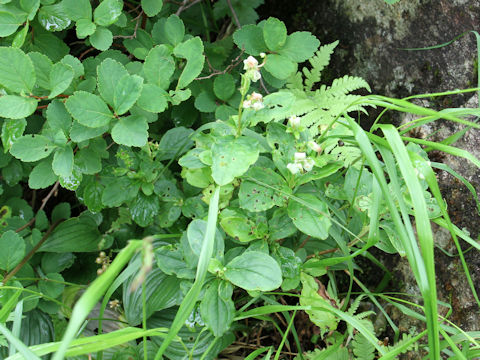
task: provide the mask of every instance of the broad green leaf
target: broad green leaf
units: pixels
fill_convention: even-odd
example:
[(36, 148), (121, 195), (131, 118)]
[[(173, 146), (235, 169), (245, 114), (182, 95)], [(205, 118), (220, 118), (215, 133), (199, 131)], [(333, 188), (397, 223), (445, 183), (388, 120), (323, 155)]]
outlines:
[(93, 212), (97, 212), (101, 211), (104, 207), (102, 203), (103, 186), (95, 179), (88, 184), (84, 189), (83, 197), (85, 205), (87, 206), (89, 210)]
[(36, 165), (32, 170), (29, 175), (28, 184), (31, 189), (41, 189), (46, 188), (51, 185), (55, 183), (58, 178), (55, 174), (52, 169), (52, 162), (51, 157), (47, 159), (43, 160)]
[[(238, 196), (241, 208), (251, 211), (256, 212), (268, 210), (274, 206), (283, 207), (286, 203), (288, 199), (288, 195), (291, 194), (291, 190), (283, 178), (279, 174), (275, 173), (272, 169), (255, 166), (250, 169), (246, 174), (244, 179), (241, 184)], [(250, 177), (258, 181), (259, 183), (249, 180)], [(261, 185), (263, 182), (266, 186)]]
[(174, 50), (174, 55), (177, 57), (183, 58), (187, 60), (187, 62), (179, 79), (177, 84), (176, 89), (180, 89), (184, 88), (189, 84), (201, 73), (204, 64), (205, 58), (203, 54), (203, 44), (202, 40), (198, 37), (194, 37), (182, 43), (177, 45)]
[(262, 252), (254, 251), (248, 251), (236, 257), (226, 265), (226, 269), (224, 273), (225, 278), (235, 285), (248, 291), (253, 291), (257, 290), (264, 291), (271, 291), (281, 286), (282, 280), (282, 272), (277, 262), (270, 256)]
[(0, 10), (0, 37), (5, 37), (10, 35), (14, 33), (22, 23), (22, 22), (18, 17), (11, 13), (5, 10)]
[[(187, 237), (192, 253), (198, 258), (200, 255), (204, 240), (207, 227), (207, 221), (198, 219), (195, 219), (188, 225), (187, 230)], [(212, 256), (220, 259), (223, 257), (224, 247), (224, 240), (222, 235), (218, 229), (216, 229), (215, 234), (214, 246)]]
[(268, 222), (269, 234), (270, 235), (269, 240), (277, 240), (286, 238), (296, 233), (297, 229), (293, 223), (288, 215), (286, 208), (280, 208), (275, 211), (272, 217)]
[(77, 78), (85, 75), (85, 70), (83, 65), (81, 61), (77, 58), (69, 54), (67, 54), (61, 59), (61, 63), (71, 66), (74, 71), (74, 77)]
[(70, 136), (71, 140), (78, 143), (79, 142), (94, 138), (103, 134), (108, 131), (108, 125), (96, 128), (92, 128), (81, 125), (77, 121), (73, 121), (73, 123), (70, 132)]
[[(108, 29), (100, 26), (96, 27), (95, 31), (89, 38), (92, 45), (92, 46), (101, 51), (105, 51), (110, 48), (113, 42), (113, 36), (112, 32)], [(109, 0), (104, 0), (107, 1)]]
[(241, 49), (245, 49), (245, 52), (250, 55), (258, 56), (260, 53), (269, 51), (265, 43), (262, 30), (261, 28), (255, 25), (247, 25), (234, 32), (233, 38), (236, 45)]
[(93, 128), (101, 127), (107, 125), (113, 117), (113, 115), (106, 104), (105, 104), (101, 98), (96, 95), (82, 91), (76, 91), (73, 95), (69, 97), (65, 103), (67, 109), (74, 119), (78, 121), (82, 125)]
[(62, 177), (59, 177), (59, 182), (62, 187), (68, 190), (72, 191), (76, 191), (80, 185), (83, 177), (83, 175), (78, 169), (74, 168), (72, 172), (69, 176)]
[(170, 79), (173, 74), (175, 70), (175, 62), (171, 54), (171, 50), (165, 45), (158, 45), (151, 49), (145, 59), (143, 67), (144, 73), (147, 81), (151, 83), (159, 86), (163, 89), (167, 89), (170, 83)]
[[(151, 316), (154, 312), (177, 305), (181, 302), (182, 294), (180, 288), (180, 283), (176, 276), (171, 276), (167, 275), (157, 268), (148, 273), (144, 282), (147, 302), (146, 313), (147, 318)], [(141, 324), (142, 318), (142, 285), (132, 291), (131, 287), (137, 274), (133, 275), (123, 285), (123, 302), (126, 319), (130, 325), (135, 326)]]
[(212, 331), (215, 337), (217, 338), (223, 335), (230, 327), (235, 315), (235, 307), (230, 293), (230, 298), (221, 297), (222, 287), (229, 287), (233, 293), (233, 288), (231, 284), (220, 280), (215, 280), (207, 289), (200, 304), (200, 310), (202, 318), (206, 324)]
[(210, 92), (206, 91), (203, 91), (196, 97), (195, 102), (195, 108), (202, 112), (214, 112), (217, 107), (216, 100), (214, 96)]
[(97, 68), (97, 74), (98, 90), (103, 99), (109, 104), (113, 106), (114, 102), (114, 93), (120, 78), (121, 78), (129, 74), (121, 63), (111, 58), (106, 58)]
[(182, 42), (184, 38), (185, 34), (185, 28), (182, 20), (175, 14), (171, 14), (167, 19), (165, 23), (165, 35), (168, 40), (171, 44), (175, 46)]
[(167, 99), (168, 95), (166, 91), (156, 85), (150, 84), (144, 84), (142, 88), (141, 94), (137, 102), (137, 105), (144, 110), (154, 113), (160, 113), (166, 110), (168, 104)]
[(62, 40), (61, 38), (49, 32), (42, 32), (35, 35), (35, 40), (31, 47), (31, 51), (39, 52), (47, 56), (54, 62), (60, 61), (63, 57), (69, 53), (70, 49)]
[(71, 66), (61, 63), (57, 63), (52, 66), (49, 78), (50, 80), (50, 87), (51, 91), (49, 97), (51, 99), (59, 95), (69, 87), (72, 81), (75, 74), (73, 69)]
[[(31, 60), (22, 50), (8, 47), (0, 47), (0, 85), (16, 93), (24, 92), (29, 93), (31, 92), (36, 81), (35, 69)], [(6, 105), (1, 105), (0, 109), (4, 109)]]
[(220, 185), (225, 185), (231, 182), (237, 177), (243, 175), (253, 163), (255, 163), (259, 155), (259, 146), (257, 140), (250, 137), (243, 136), (238, 138), (234, 138), (233, 137), (224, 137), (212, 146), (212, 176), (216, 183)]
[(188, 266), (184, 258), (184, 253), (182, 250), (182, 248), (174, 245), (166, 245), (160, 247), (155, 250), (155, 256), (156, 262), (158, 266), (165, 274), (170, 275), (175, 274), (178, 278), (195, 279), (195, 270)]
[(221, 213), (220, 218), (220, 224), (224, 231), (230, 236), (236, 240), (244, 243), (252, 241), (261, 237), (257, 234), (255, 222), (242, 212), (237, 210), (227, 209)]
[(61, 3), (53, 5), (42, 6), (38, 12), (37, 16), (38, 20), (43, 27), (48, 31), (61, 31), (65, 29), (70, 25), (71, 21), (65, 12), (63, 7)]
[(22, 47), (24, 43), (30, 26), (29, 25), (28, 20), (27, 22), (23, 28), (16, 34), (12, 42), (12, 47), (16, 48), (20, 48)]
[(161, 11), (163, 4), (163, 0), (141, 0), (141, 5), (143, 10), (148, 17), (152, 17), (156, 15)]
[(263, 34), (264, 40), (269, 50), (273, 51), (277, 51), (282, 48), (286, 41), (287, 37), (287, 30), (285, 24), (281, 21), (275, 18), (271, 17), (266, 20), (263, 27)]
[(21, 181), (23, 177), (23, 170), (22, 165), (20, 161), (16, 159), (12, 159), (8, 164), (7, 166), (3, 167), (1, 172), (4, 179), (8, 186), (13, 186), (19, 183), (20, 179)]
[(69, 132), (72, 124), (72, 119), (70, 115), (66, 109), (64, 103), (58, 100), (53, 100), (48, 106), (46, 112), (47, 123), (51, 129), (59, 130), (63, 131), (66, 136)]
[(118, 119), (118, 122), (114, 126), (111, 133), (113, 140), (118, 144), (129, 146), (134, 146), (141, 147), (147, 144), (148, 136), (148, 124), (146, 118), (136, 115), (130, 115), (130, 116)]
[(29, 98), (13, 95), (5, 95), (0, 97), (0, 117), (11, 119), (19, 119), (27, 117), (34, 113), (37, 107), (38, 102), (39, 101), (33, 98)]
[(79, 19), (76, 23), (76, 34), (79, 39), (83, 39), (95, 33), (96, 29), (96, 25), (89, 19)]
[(193, 146), (193, 142), (190, 138), (193, 132), (193, 129), (188, 129), (184, 127), (176, 127), (169, 130), (165, 133), (160, 141), (159, 146), (159, 155), (157, 155), (157, 160), (169, 160), (180, 156), (187, 151)]
[(55, 174), (62, 177), (68, 177), (72, 174), (73, 168), (74, 157), (72, 148), (67, 144), (65, 147), (57, 149), (54, 155), (52, 164), (52, 168)]
[(32, 21), (37, 13), (38, 9), (40, 5), (40, 0), (20, 0), (20, 6), (24, 11), (28, 13), (28, 20)]
[(277, 79), (284, 80), (286, 79), (297, 71), (297, 64), (292, 61), (286, 57), (280, 55), (274, 54), (269, 54), (265, 63), (264, 69)]
[(301, 200), (301, 203), (293, 198), (290, 198), (288, 206), (288, 214), (297, 228), (302, 232), (313, 237), (321, 239), (326, 239), (331, 225), (327, 204), (312, 194), (295, 194), (295, 197)]
[(94, 11), (94, 21), (97, 25), (104, 26), (108, 26), (114, 23), (122, 13), (123, 5), (123, 1), (115, 0), (103, 0)]
[(61, 4), (62, 4), (64, 11), (70, 19), (76, 22), (81, 19), (86, 20), (90, 20), (92, 17), (92, 9), (90, 1), (86, 0), (62, 0)]
[(11, 230), (4, 232), (0, 238), (0, 249), (3, 249), (0, 252), (0, 269), (7, 271), (7, 272), (11, 270), (21, 261), (25, 254), (25, 242), (22, 237), (18, 235), (15, 231)]
[(153, 223), (154, 217), (158, 214), (160, 207), (159, 201), (157, 196), (153, 195), (149, 196), (144, 195), (143, 192), (139, 192), (138, 194), (130, 205), (130, 212), (134, 221), (140, 226), (145, 227)]
[(226, 101), (231, 98), (234, 93), (236, 88), (235, 85), (235, 81), (232, 75), (227, 73), (217, 76), (214, 81), (214, 92), (217, 97), (222, 100)]
[(153, 46), (153, 42), (151, 37), (149, 33), (138, 27), (135, 38), (128, 38), (123, 41), (124, 45), (130, 53), (140, 60), (144, 60)]
[(18, 138), (22, 136), (27, 124), (26, 119), (18, 119), (14, 120), (8, 119), (4, 119), (2, 126), (1, 138), (5, 154), (10, 149), (12, 145)]
[(40, 160), (49, 156), (50, 154), (56, 146), (47, 137), (40, 135), (27, 135), (19, 138), (12, 146), (10, 150), (10, 153), (17, 158), (25, 162), (31, 162)]
[(44, 89), (50, 90), (50, 74), (53, 63), (48, 56), (45, 55), (38, 52), (29, 52), (28, 55), (32, 62), (35, 70), (36, 78), (36, 85)]
[(116, 85), (114, 92), (113, 101), (113, 107), (117, 115), (121, 115), (128, 111), (135, 103), (139, 97), (142, 91), (143, 79), (142, 77), (135, 75), (123, 75), (119, 80)]
[(96, 222), (90, 217), (82, 216), (80, 217), (70, 218), (57, 226), (45, 243), (43, 243), (38, 252), (55, 252), (59, 253), (68, 252), (90, 252), (99, 250), (99, 243), (101, 239), (101, 235), (99, 231)]
[(319, 40), (313, 35), (309, 32), (304, 31), (300, 32), (294, 32), (288, 36), (284, 46), (278, 50), (278, 54), (286, 57), (295, 62), (300, 63), (305, 61), (312, 57), (317, 50), (320, 44)]
[(65, 287), (64, 283), (64, 279), (61, 274), (53, 272), (55, 273), (47, 273), (45, 277), (39, 281), (38, 286), (40, 291), (44, 294), (50, 297), (55, 298), (61, 295)]

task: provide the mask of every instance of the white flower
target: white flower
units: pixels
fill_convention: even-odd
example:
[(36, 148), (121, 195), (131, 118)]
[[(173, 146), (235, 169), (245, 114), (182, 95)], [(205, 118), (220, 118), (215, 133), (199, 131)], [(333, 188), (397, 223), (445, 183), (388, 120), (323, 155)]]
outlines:
[(322, 151), (322, 147), (314, 141), (313, 140), (308, 142), (308, 146), (311, 147), (309, 148), (318, 153), (320, 153)]
[(252, 92), (251, 97), (252, 100), (257, 101), (263, 101), (263, 96), (261, 94), (254, 92)]
[(295, 128), (299, 126), (301, 122), (301, 119), (297, 116), (291, 116), (289, 119), (289, 123), (291, 127)]
[(263, 52), (261, 52), (260, 55), (261, 58), (265, 58), (266, 54)]
[(252, 72), (251, 79), (253, 82), (257, 82), (261, 77), (261, 75), (260, 71), (256, 70)]
[(245, 108), (246, 109), (252, 107), (252, 103), (251, 100), (245, 100), (242, 105), (244, 109)]
[(252, 69), (258, 71), (258, 62), (253, 56), (249, 56), (246, 60), (242, 61), (244, 62), (244, 70), (250, 70)]
[(305, 160), (306, 158), (306, 153), (304, 152), (296, 152), (294, 155), (295, 162), (300, 162)]
[(311, 158), (307, 158), (303, 163), (303, 167), (307, 172), (312, 170), (315, 163), (313, 159)]
[(263, 109), (265, 107), (263, 103), (264, 102), (258, 101), (253, 103), (252, 108), (256, 111)]
[(288, 165), (287, 163), (287, 168), (291, 173), (295, 175), (296, 174), (302, 171), (303, 169), (302, 165), (299, 163), (289, 163)]

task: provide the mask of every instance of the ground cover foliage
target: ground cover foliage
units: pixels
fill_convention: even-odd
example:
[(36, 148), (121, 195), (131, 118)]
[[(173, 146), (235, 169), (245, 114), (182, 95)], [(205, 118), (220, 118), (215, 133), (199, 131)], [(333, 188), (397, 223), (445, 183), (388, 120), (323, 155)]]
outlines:
[[(0, 24), (1, 210), (0, 357), (11, 359), (211, 359), (236, 353), (248, 359), (391, 359), (409, 350), (438, 360), (442, 356), (468, 360), (479, 356), (478, 332), (466, 332), (448, 321), (451, 305), (437, 301), (431, 221), (450, 230), (474, 298), (479, 301), (458, 241), (466, 242), (477, 251), (480, 247), (469, 235), (451, 223), (433, 169), (449, 170), (477, 197), (475, 190), (467, 181), (444, 165), (428, 161), (428, 152), (434, 150), (455, 154), (479, 166), (480, 161), (452, 145), (466, 130), (437, 143), (405, 136), (410, 130), (441, 118), (464, 124), (466, 129), (480, 127), (466, 117), (478, 114), (478, 109), (447, 109), (439, 112), (414, 105), (409, 99), (393, 99), (372, 94), (366, 81), (348, 75), (325, 84), (321, 77), (338, 43), (321, 44), (309, 31), (288, 32), (282, 21), (272, 17), (259, 22), (256, 11), (262, 0), (172, 1), (4, 0), (0, 2)], [(369, 251), (373, 248), (408, 258), (421, 295), (418, 299), (388, 292), (388, 272)], [(386, 274), (375, 289), (366, 287), (356, 276), (363, 269), (357, 265), (357, 256), (364, 257)], [(387, 304), (426, 325), (402, 333), (386, 311)], [(399, 128), (380, 122), (385, 110), (417, 114), (417, 119)], [(364, 131), (359, 124), (360, 116), (373, 108), (385, 109), (371, 128)], [(261, 328), (280, 335), (277, 343), (261, 344)], [(236, 341), (252, 331), (247, 326), (260, 328), (256, 342), (243, 343)], [(306, 327), (315, 330), (307, 342), (300, 335)], [(443, 96), (463, 92), (459, 90), (427, 96)], [(294, 322), (302, 313), (308, 321)], [(386, 325), (378, 326), (379, 315)], [(348, 279), (344, 287), (339, 278)]]

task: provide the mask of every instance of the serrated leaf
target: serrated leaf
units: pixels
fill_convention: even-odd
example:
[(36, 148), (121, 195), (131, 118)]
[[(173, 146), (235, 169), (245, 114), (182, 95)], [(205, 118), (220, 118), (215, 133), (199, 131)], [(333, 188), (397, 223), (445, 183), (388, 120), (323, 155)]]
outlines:
[(94, 212), (98, 212), (102, 210), (104, 206), (103, 207), (102, 200), (103, 187), (99, 181), (94, 180), (88, 184), (84, 189), (83, 196), (84, 202), (90, 211)]
[(265, 43), (269, 49), (269, 50), (273, 51), (277, 51), (282, 48), (286, 41), (287, 37), (287, 30), (285, 24), (281, 21), (275, 18), (271, 17), (264, 23), (263, 30), (263, 35)]
[(222, 100), (226, 101), (231, 98), (235, 91), (235, 81), (232, 75), (227, 73), (217, 76), (214, 81), (214, 92), (217, 97)]
[(182, 42), (185, 35), (185, 27), (182, 20), (175, 14), (171, 14), (167, 19), (165, 23), (165, 35), (168, 40), (171, 44), (175, 46)]
[(297, 71), (297, 64), (292, 61), (286, 57), (280, 55), (274, 54), (269, 54), (265, 63), (264, 68), (267, 71), (276, 78), (282, 80), (286, 79)]
[(77, 78), (85, 75), (85, 71), (84, 67), (81, 61), (77, 58), (69, 54), (67, 54), (61, 59), (61, 63), (71, 66), (74, 71), (74, 77)]
[(109, 104), (113, 106), (114, 100), (114, 95), (119, 79), (129, 74), (128, 73), (124, 66), (119, 62), (110, 58), (106, 58), (97, 68), (97, 76), (98, 90), (103, 99)]
[(328, 216), (329, 214), (327, 204), (322, 201), (312, 194), (295, 194), (296, 197), (302, 200), (303, 204), (292, 198), (289, 200), (288, 209), (288, 214), (297, 228), (297, 229), (306, 234), (319, 239), (326, 239), (331, 225), (331, 222)]
[[(22, 92), (30, 93), (32, 90), (36, 80), (35, 71), (32, 61), (22, 50), (8, 47), (0, 47), (0, 85), (14, 92), (20, 93)], [(0, 108), (4, 108), (4, 106), (0, 106)]]
[(98, 251), (101, 238), (100, 232), (98, 230), (96, 222), (90, 217), (83, 216), (81, 217), (71, 218), (58, 225), (46, 241), (42, 245), (38, 251), (41, 252), (55, 252), (59, 253), (70, 252), (87, 252)]
[(235, 177), (243, 175), (253, 163), (255, 163), (258, 158), (259, 150), (258, 142), (252, 138), (246, 136), (238, 138), (225, 138), (216, 143), (212, 147), (212, 177), (218, 185), (225, 185), (233, 181)]
[(146, 78), (149, 82), (159, 86), (164, 89), (166, 89), (170, 83), (170, 79), (174, 72), (175, 68), (175, 62), (172, 56), (171, 57), (171, 52), (166, 45), (158, 45), (151, 49), (145, 59), (143, 67), (144, 72)]
[(28, 17), (27, 15), (28, 20), (32, 21), (37, 13), (38, 9), (40, 5), (40, 0), (20, 0), (20, 6), (24, 11), (28, 13)]
[(2, 129), (1, 138), (4, 150), (5, 153), (10, 149), (12, 145), (18, 138), (22, 136), (27, 124), (26, 119), (16, 119), (18, 120), (5, 119), (2, 125)]
[(202, 91), (195, 99), (195, 108), (199, 110), (201, 112), (209, 113), (210, 112), (214, 112), (217, 106), (215, 101), (215, 97), (210, 93), (207, 91)]
[(16, 16), (8, 11), (0, 11), (0, 35), (1, 37), (5, 37), (10, 35), (14, 33), (22, 23), (22, 21)]
[(245, 49), (245, 52), (250, 55), (258, 56), (260, 53), (269, 51), (265, 43), (263, 35), (262, 29), (256, 25), (246, 25), (236, 31), (233, 36), (234, 41), (237, 46), (241, 49)]
[(57, 273), (47, 273), (45, 277), (41, 280), (40, 280), (38, 285), (40, 292), (52, 298), (56, 298), (61, 295), (65, 287), (64, 282), (65, 281), (61, 274)]
[(154, 217), (158, 214), (160, 207), (159, 201), (157, 196), (153, 195), (149, 196), (144, 195), (141, 191), (135, 198), (130, 206), (130, 212), (134, 221), (139, 225), (143, 227), (150, 225), (153, 221)]
[(66, 136), (69, 132), (72, 124), (72, 119), (70, 115), (66, 109), (64, 103), (58, 100), (53, 100), (48, 106), (46, 112), (47, 123), (51, 129), (59, 130), (59, 129), (63, 131)]
[(19, 96), (13, 95), (5, 95), (0, 97), (0, 117), (11, 119), (18, 119), (25, 118), (29, 116), (34, 113), (37, 107), (38, 100), (31, 98), (27, 98)]
[(201, 73), (204, 64), (205, 58), (203, 54), (203, 44), (202, 40), (198, 37), (194, 37), (182, 43), (177, 45), (174, 50), (174, 55), (177, 57), (183, 58), (187, 60), (187, 62), (181, 74), (177, 84), (176, 89), (183, 89), (189, 84)]
[(64, 11), (63, 6), (59, 4), (52, 5), (42, 6), (38, 12), (37, 16), (38, 20), (43, 27), (48, 31), (61, 31), (65, 29), (70, 25), (71, 21)]
[(69, 176), (63, 177), (59, 177), (59, 182), (62, 187), (68, 190), (72, 191), (76, 191), (80, 185), (83, 178), (83, 175), (78, 169), (74, 168), (72, 172)]
[(226, 265), (226, 269), (224, 273), (225, 278), (237, 286), (248, 291), (270, 291), (274, 290), (280, 286), (282, 282), (282, 273), (279, 265), (272, 257), (262, 252), (254, 251), (248, 251), (236, 257)]
[(51, 157), (47, 159), (43, 160), (36, 165), (32, 170), (29, 175), (28, 184), (31, 189), (41, 189), (46, 188), (51, 185), (55, 183), (58, 178), (54, 173), (52, 169), (52, 162)]
[(51, 99), (59, 95), (69, 87), (73, 79), (75, 73), (72, 67), (68, 65), (61, 63), (57, 63), (52, 66), (49, 77), (50, 81), (50, 87), (51, 91), (49, 97)]
[(4, 232), (0, 238), (0, 247), (3, 251), (0, 251), (0, 269), (7, 271), (7, 272), (11, 270), (21, 261), (25, 254), (25, 242), (22, 237), (18, 235), (15, 231), (11, 230)]
[(22, 47), (24, 43), (29, 29), (29, 25), (28, 20), (27, 22), (23, 28), (16, 34), (12, 42), (12, 47), (15, 48), (20, 48)]
[(135, 75), (123, 75), (119, 80), (116, 85), (114, 92), (113, 101), (113, 107), (117, 115), (121, 115), (128, 111), (135, 103), (139, 97), (142, 91), (143, 79), (142, 77)]
[(76, 34), (79, 39), (83, 39), (95, 33), (96, 29), (96, 25), (89, 19), (80, 19), (75, 23), (76, 29)]
[(97, 25), (104, 26), (108, 26), (114, 23), (122, 13), (123, 5), (123, 1), (115, 0), (103, 0), (94, 11), (94, 21)]
[[(101, 51), (105, 51), (109, 49), (113, 42), (113, 36), (112, 32), (108, 29), (104, 27), (98, 26), (95, 31), (89, 38), (92, 45), (92, 46)], [(107, 1), (109, 0), (104, 0)]]
[(143, 10), (148, 17), (152, 17), (156, 15), (161, 11), (163, 4), (163, 0), (141, 0), (141, 5)]
[(52, 65), (53, 67), (53, 62), (46, 55), (36, 52), (29, 52), (28, 55), (32, 62), (35, 70), (36, 78), (36, 85), (44, 89), (50, 89), (50, 80), (49, 78)]
[(189, 150), (193, 146), (193, 142), (190, 138), (193, 132), (193, 129), (188, 129), (184, 127), (176, 127), (169, 130), (163, 135), (161, 140), (159, 144), (159, 155), (157, 155), (157, 160), (168, 160), (172, 159), (176, 156), (178, 157)]
[(68, 145), (57, 150), (54, 155), (52, 164), (52, 168), (55, 174), (62, 177), (68, 177), (72, 174), (73, 168), (74, 157), (72, 147)]
[(10, 153), (17, 158), (23, 161), (27, 162), (31, 162), (40, 160), (50, 155), (50, 154), (56, 146), (46, 137), (41, 135), (40, 135), (27, 135), (19, 138), (12, 146), (10, 150)]
[(65, 103), (66, 108), (75, 120), (82, 125), (93, 128), (101, 127), (107, 125), (114, 116), (101, 98), (96, 95), (82, 91), (76, 91), (73, 95), (68, 98)]
[(86, 0), (63, 0), (61, 3), (63, 7), (64, 11), (70, 19), (76, 22), (81, 19), (88, 20), (92, 19), (92, 9), (90, 1)]
[(167, 99), (168, 95), (165, 90), (155, 85), (151, 84), (144, 84), (142, 90), (141, 94), (137, 102), (137, 105), (144, 110), (154, 113), (160, 113), (166, 110), (168, 104)]
[(282, 48), (278, 50), (278, 54), (286, 57), (295, 62), (300, 63), (305, 61), (309, 59), (314, 55), (318, 48), (320, 44), (319, 40), (313, 35), (309, 32), (302, 31), (300, 32), (295, 32), (289, 35), (286, 40), (285, 44)]
[(134, 146), (141, 147), (147, 144), (148, 136), (148, 124), (146, 118), (141, 116), (135, 115), (131, 115), (124, 118), (120, 118), (117, 122), (112, 129), (111, 135), (113, 140), (118, 144), (129, 146)]

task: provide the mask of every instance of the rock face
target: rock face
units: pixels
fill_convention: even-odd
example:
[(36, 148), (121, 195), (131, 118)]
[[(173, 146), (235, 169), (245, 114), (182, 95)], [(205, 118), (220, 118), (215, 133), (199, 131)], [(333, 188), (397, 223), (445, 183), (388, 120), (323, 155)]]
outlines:
[[(417, 51), (401, 50), (407, 48), (419, 48), (446, 43), (461, 34), (477, 28), (480, 15), (480, 0), (402, 0), (391, 6), (380, 0), (325, 0), (321, 1), (301, 0), (266, 0), (262, 10), (265, 15), (278, 17), (285, 21), (290, 32), (298, 30), (310, 30), (324, 43), (341, 40), (330, 66), (331, 72), (323, 78), (334, 78), (348, 74), (360, 76), (367, 80), (374, 93), (396, 97), (477, 87), (477, 65), (476, 37), (470, 33), (447, 46), (433, 50)], [(466, 330), (480, 330), (480, 319), (479, 310), (471, 293), (450, 235), (441, 229), (436, 229), (435, 234), (436, 244), (443, 250), (455, 255), (451, 258), (437, 248), (436, 257), (439, 298), (452, 304), (453, 312), (450, 319)], [(472, 195), (460, 182), (446, 172), (438, 171), (438, 177), (452, 220), (459, 228), (467, 228), (474, 240), (480, 234), (480, 220), (479, 213)], [(432, 152), (432, 161), (443, 162), (470, 181), (480, 194), (480, 169), (464, 159)], [(462, 95), (436, 98), (418, 104), (439, 109), (447, 107), (478, 107), (478, 99), (475, 91)], [(460, 130), (462, 126), (444, 120), (421, 127), (414, 136), (439, 141)], [(480, 130), (469, 130), (455, 145), (468, 151), (480, 160)], [(480, 294), (480, 256), (475, 248), (465, 255), (476, 289)], [(404, 260), (399, 262), (393, 270), (403, 281), (405, 292), (418, 292)], [(394, 119), (404, 122), (408, 119)]]

